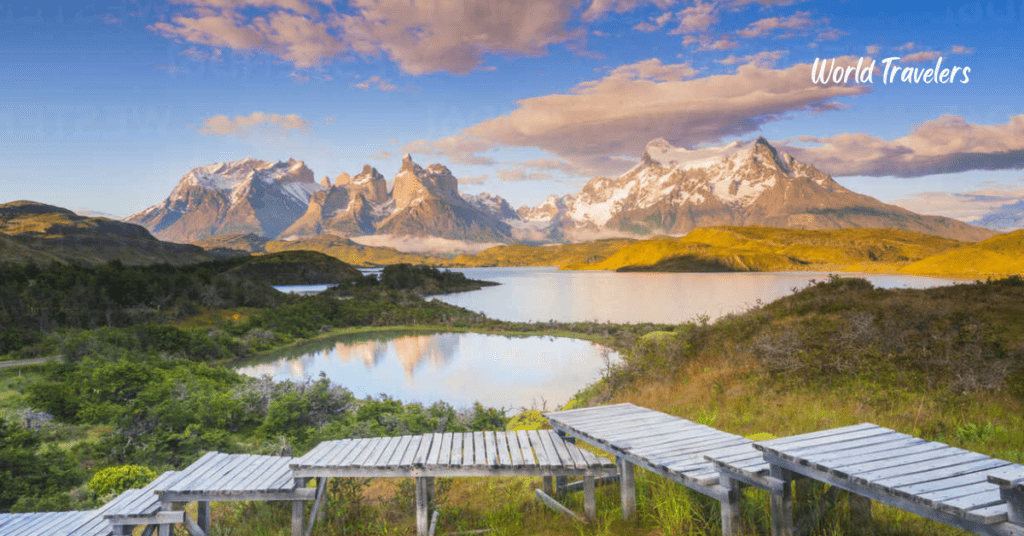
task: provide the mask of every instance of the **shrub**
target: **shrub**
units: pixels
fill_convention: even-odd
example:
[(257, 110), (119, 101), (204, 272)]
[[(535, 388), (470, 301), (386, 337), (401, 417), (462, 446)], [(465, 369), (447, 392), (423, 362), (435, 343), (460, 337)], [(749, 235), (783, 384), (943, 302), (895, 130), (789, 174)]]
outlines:
[(146, 467), (137, 465), (123, 465), (105, 468), (97, 472), (88, 483), (89, 490), (100, 496), (105, 496), (109, 494), (119, 494), (128, 489), (139, 488), (143, 487), (157, 477), (157, 473)]

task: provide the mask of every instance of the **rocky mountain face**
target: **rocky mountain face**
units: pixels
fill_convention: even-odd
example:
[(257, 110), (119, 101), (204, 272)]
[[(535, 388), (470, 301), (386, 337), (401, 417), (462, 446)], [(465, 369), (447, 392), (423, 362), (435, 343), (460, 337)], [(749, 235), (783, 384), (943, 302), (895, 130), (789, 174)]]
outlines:
[(745, 144), (735, 143), (723, 148), (688, 150), (674, 147), (661, 138), (648, 143), (638, 165), (616, 178), (599, 177), (589, 181), (577, 195), (551, 196), (540, 205), (513, 210), (502, 197), (486, 194), (461, 196), (457, 180), (448, 168), (436, 163), (423, 168), (406, 155), (389, 193), (384, 175), (368, 165), (356, 176), (345, 174), (316, 183), (311, 170), (298, 161), (270, 163), (252, 159), (197, 168), (186, 174), (165, 201), (127, 219), (145, 226), (162, 239), (183, 242), (230, 234), (249, 234), (289, 240), (327, 235), (342, 237), (381, 234), (399, 237), (433, 237), (483, 242), (542, 242), (584, 240), (616, 233), (633, 235), (666, 234), (682, 235), (697, 227), (754, 225), (801, 229), (894, 228), (977, 242), (995, 232), (947, 218), (920, 215), (848, 190), (817, 169), (775, 149), (764, 138)]
[(249, 158), (238, 162), (215, 164), (194, 169), (184, 176), (168, 198), (161, 203), (129, 217), (126, 221), (143, 225), (159, 238), (179, 242), (201, 240), (215, 235), (252, 233), (270, 237), (278, 236), (306, 212), (312, 195), (325, 189), (314, 181), (313, 172), (302, 162), (291, 159), (286, 162), (272, 163)]
[(781, 154), (763, 138), (748, 144), (735, 143), (713, 154), (676, 148), (660, 138), (649, 143), (638, 165), (617, 178), (594, 178), (576, 195), (549, 199), (537, 207), (519, 209), (518, 217), (536, 227), (543, 225), (548, 236), (570, 238), (574, 235), (599, 231), (618, 231), (643, 235), (653, 233), (684, 234), (697, 227), (754, 225), (801, 229), (895, 228), (961, 240), (977, 241), (992, 236), (994, 232), (948, 218), (920, 215), (844, 188), (826, 174), (785, 154)]

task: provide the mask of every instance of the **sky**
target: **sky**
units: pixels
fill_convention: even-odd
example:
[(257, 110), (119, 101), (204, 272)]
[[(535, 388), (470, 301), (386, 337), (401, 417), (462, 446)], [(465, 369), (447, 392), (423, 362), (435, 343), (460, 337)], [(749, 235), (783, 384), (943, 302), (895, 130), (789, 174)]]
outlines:
[[(1020, 104), (1024, 77), (1024, 3), (1020, 0), (907, 2), (764, 0), (330, 0), (130, 0), (54, 2), (0, 0), (0, 202), (26, 199), (123, 218), (162, 201), (185, 173), (198, 166), (252, 157), (269, 161), (303, 159), (319, 178), (357, 172), (367, 163), (393, 178), (406, 152), (422, 165), (438, 162), (450, 167), (463, 193), (487, 192), (505, 197), (513, 207), (538, 204), (550, 195), (575, 193), (594, 176), (615, 176), (636, 164), (648, 141), (660, 138), (685, 149), (716, 146), (760, 137), (827, 172), (847, 188), (921, 212), (969, 220), (1024, 198), (1024, 110)], [(866, 69), (840, 82), (815, 80), (815, 60)], [(959, 68), (940, 83), (921, 79), (942, 59), (938, 70)], [(894, 79), (883, 75), (887, 57)]]

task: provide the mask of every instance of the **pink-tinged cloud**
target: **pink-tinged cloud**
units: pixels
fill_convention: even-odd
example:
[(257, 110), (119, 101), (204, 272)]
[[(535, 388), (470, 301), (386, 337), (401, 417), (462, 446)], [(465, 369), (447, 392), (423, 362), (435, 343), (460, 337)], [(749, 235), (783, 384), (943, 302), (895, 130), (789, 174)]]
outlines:
[[(673, 13), (669, 12), (666, 12), (661, 15), (650, 20), (650, 22), (641, 22), (634, 26), (633, 29), (645, 32), (652, 32), (660, 29), (664, 27), (666, 23), (670, 21), (673, 17)], [(600, 35), (598, 31), (594, 31), (595, 35)]]
[(590, 5), (581, 15), (582, 20), (589, 22), (593, 22), (608, 12), (623, 13), (633, 10), (643, 5), (653, 4), (665, 10), (677, 2), (674, 0), (593, 0)]
[(550, 173), (540, 172), (528, 172), (522, 168), (510, 169), (501, 168), (497, 170), (497, 178), (502, 181), (508, 182), (531, 181), (543, 181), (550, 180), (554, 177)]
[(357, 11), (354, 15), (343, 14), (332, 18), (333, 24), (343, 32), (346, 40), (357, 53), (374, 57), (384, 51), (405, 72), (416, 75), (437, 72), (466, 74), (480, 67), (486, 54), (537, 56), (545, 55), (548, 45), (580, 41), (585, 35), (584, 30), (566, 28), (580, 0), (523, 0), (515, 2), (497, 2), (487, 0), (353, 0), (350, 7)]
[(879, 53), (881, 50), (881, 46), (877, 45), (869, 45), (867, 46), (866, 47), (866, 53), (871, 55), (875, 55)]
[(1020, 203), (1024, 200), (1024, 184), (1019, 180), (1016, 184), (989, 184), (985, 187), (967, 192), (925, 192), (896, 200), (894, 204), (922, 214), (940, 215), (970, 222)]
[(774, 68), (777, 62), (780, 58), (789, 52), (785, 50), (776, 50), (774, 51), (763, 51), (755, 54), (739, 57), (732, 55), (720, 60), (715, 60), (719, 63), (724, 65), (753, 64), (759, 67), (769, 69)]
[(788, 17), (773, 17), (761, 19), (750, 24), (745, 28), (737, 31), (737, 34), (745, 38), (754, 38), (767, 36), (779, 31), (784, 31), (780, 37), (789, 37), (808, 30), (815, 25), (815, 21), (810, 18), (810, 12), (798, 12)]
[(232, 119), (223, 114), (207, 118), (198, 129), (202, 134), (223, 136), (232, 135), (241, 138), (246, 137), (256, 130), (267, 129), (282, 136), (293, 130), (306, 131), (311, 124), (296, 114), (281, 115), (277, 114), (268, 114), (258, 111), (246, 116), (236, 116)]
[(314, 11), (313, 4), (317, 3), (327, 5), (331, 4), (330, 0), (317, 0), (313, 2), (306, 0), (172, 0), (172, 3), (187, 5), (199, 8), (213, 8), (225, 10), (238, 10), (246, 8), (258, 8), (262, 9), (273, 8), (285, 9), (302, 14), (308, 14)]
[(689, 34), (703, 32), (709, 30), (711, 26), (718, 22), (718, 18), (716, 14), (716, 5), (712, 2), (705, 2), (698, 0), (695, 4), (679, 12), (680, 24), (670, 34)]
[(923, 62), (934, 61), (940, 57), (941, 53), (937, 51), (921, 51), (906, 55), (901, 58), (901, 61), (907, 63), (919, 63)]
[[(863, 94), (870, 90), (868, 85), (810, 84), (811, 64), (798, 64), (783, 70), (768, 69), (752, 64), (738, 66), (736, 74), (724, 74), (691, 79), (688, 65), (662, 65), (651, 60), (619, 67), (600, 80), (579, 84), (567, 94), (555, 94), (519, 100), (513, 112), (474, 125), (453, 136), (439, 140), (414, 142), (422, 149), (431, 149), (446, 155), (464, 155), (499, 146), (538, 148), (581, 167), (606, 173), (616, 173), (628, 168), (651, 139), (662, 137), (677, 146), (690, 147), (756, 131), (764, 124), (788, 117), (794, 113), (830, 108), (836, 98)], [(675, 72), (672, 79), (652, 80), (656, 74), (667, 78), (666, 72)], [(857, 58), (849, 57), (839, 61), (855, 63)]]
[(916, 46), (915, 42), (908, 42), (903, 45), (896, 47), (896, 50), (901, 51), (910, 51), (915, 50)]
[(148, 28), (162, 36), (186, 42), (217, 47), (224, 47), (239, 51), (268, 53), (290, 62), (299, 68), (315, 67), (339, 55), (347, 49), (346, 45), (329, 32), (326, 23), (314, 21), (304, 16), (282, 11), (275, 11), (266, 16), (255, 17), (250, 19), (230, 10), (218, 12), (206, 8), (197, 10), (194, 16), (179, 15), (172, 18), (170, 22), (158, 22)]
[(974, 49), (970, 48), (960, 45), (953, 45), (950, 50), (950, 54), (970, 54), (974, 53)]
[(209, 52), (205, 51), (193, 46), (183, 50), (180, 54), (193, 60), (201, 62), (207, 61), (220, 62), (222, 61), (222, 53), (220, 49), (214, 49)]
[(862, 175), (873, 176), (917, 177), (935, 174), (982, 170), (1024, 169), (1024, 114), (1011, 117), (1007, 124), (979, 125), (968, 123), (960, 116), (946, 115), (917, 125), (908, 135), (891, 141), (864, 133), (846, 133), (824, 138), (804, 137), (799, 140), (819, 145), (812, 147), (789, 146), (785, 149), (798, 158), (809, 162), (826, 172), (838, 176)]
[(427, 140), (418, 140), (409, 143), (400, 148), (401, 152), (412, 154), (421, 154), (448, 157), (452, 162), (469, 165), (490, 165), (495, 163), (493, 159), (475, 154), (493, 148), (493, 144), (482, 139), (473, 139), (460, 134), (452, 136), (431, 142)]
[(484, 175), (468, 177), (464, 176), (457, 177), (458, 184), (480, 184), (485, 182), (491, 177), (485, 173)]
[(398, 86), (379, 76), (374, 75), (364, 80), (354, 84), (352, 86), (363, 90), (374, 89), (387, 92), (397, 90)]

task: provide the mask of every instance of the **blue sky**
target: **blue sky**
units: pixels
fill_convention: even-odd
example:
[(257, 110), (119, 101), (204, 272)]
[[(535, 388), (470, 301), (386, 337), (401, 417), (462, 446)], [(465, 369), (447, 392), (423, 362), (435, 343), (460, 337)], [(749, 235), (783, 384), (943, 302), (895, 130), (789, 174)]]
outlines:
[[(1019, 102), (1024, 71), (1024, 4), (1018, 2), (899, 2), (763, 0), (359, 0), (218, 0), (43, 2), (0, 2), (0, 122), (1, 142), (0, 203), (23, 198), (123, 217), (160, 202), (187, 171), (202, 164), (246, 158), (304, 160), (319, 177), (358, 172), (367, 162), (391, 178), (407, 151), (422, 165), (438, 161), (452, 168), (464, 193), (495, 192), (518, 206), (577, 191), (589, 177), (618, 174), (635, 163), (647, 141), (661, 136), (677, 146), (716, 145), (763, 136), (831, 174), (848, 188), (917, 210), (971, 220), (994, 207), (1024, 198), (1024, 112)], [(815, 84), (808, 73), (815, 58), (836, 58), (839, 65), (855, 64), (858, 58), (894, 58), (903, 67), (970, 67), (969, 83), (882, 83), (878, 73), (870, 84)]]

